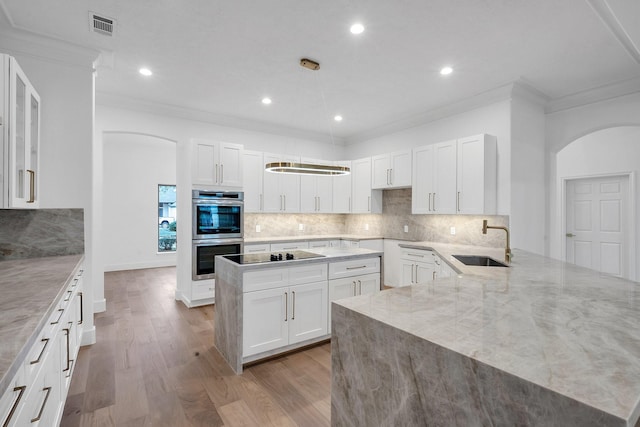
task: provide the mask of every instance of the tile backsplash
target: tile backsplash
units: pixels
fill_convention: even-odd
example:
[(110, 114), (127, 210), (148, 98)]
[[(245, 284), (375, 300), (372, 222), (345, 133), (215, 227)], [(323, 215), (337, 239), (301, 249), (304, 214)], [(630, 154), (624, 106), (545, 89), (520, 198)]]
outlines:
[[(476, 215), (411, 215), (411, 189), (400, 189), (398, 190), (384, 190), (383, 195), (383, 214), (245, 214), (245, 237), (250, 238), (330, 234), (334, 235), (349, 234), (380, 236), (391, 239), (422, 241), (430, 241), (490, 247), (505, 247), (505, 233), (500, 230), (491, 230), (484, 236), (481, 231), (483, 219), (488, 219), (491, 225), (508, 226), (509, 216)], [(451, 235), (451, 227), (455, 227), (455, 235)], [(256, 232), (256, 225), (260, 225), (261, 232)], [(299, 231), (299, 224), (303, 224), (304, 229)], [(403, 231), (406, 224), (408, 231)]]

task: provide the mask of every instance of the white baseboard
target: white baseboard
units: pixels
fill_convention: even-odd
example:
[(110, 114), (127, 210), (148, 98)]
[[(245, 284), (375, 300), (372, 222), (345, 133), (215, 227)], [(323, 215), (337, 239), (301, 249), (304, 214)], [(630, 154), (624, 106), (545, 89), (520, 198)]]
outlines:
[(86, 330), (83, 330), (82, 336), (81, 339), (81, 346), (96, 344), (96, 331), (95, 326), (90, 329)]
[(94, 313), (98, 313), (106, 311), (106, 299), (103, 298), (103, 299), (96, 301), (94, 301), (93, 306), (93, 311)]
[(132, 270), (152, 268), (169, 267), (176, 267), (176, 259), (164, 259), (166, 260), (149, 261), (145, 262), (133, 263), (119, 264), (105, 265), (104, 270), (106, 272), (119, 271)]
[[(176, 298), (176, 300), (178, 300), (182, 302), (186, 307), (191, 308), (207, 305), (210, 305), (215, 303), (215, 298), (200, 299), (193, 301), (186, 297), (187, 296), (182, 295), (180, 298)], [(177, 297), (177, 293), (176, 291), (176, 295)]]

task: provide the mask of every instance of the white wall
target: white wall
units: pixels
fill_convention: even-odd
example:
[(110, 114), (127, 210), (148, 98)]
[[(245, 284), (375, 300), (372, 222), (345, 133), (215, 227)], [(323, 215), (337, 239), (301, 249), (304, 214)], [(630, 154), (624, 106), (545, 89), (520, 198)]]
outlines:
[[(572, 142), (582, 137), (604, 129), (628, 126), (640, 126), (640, 93), (635, 93), (560, 111), (551, 113), (546, 115), (546, 137), (548, 148), (549, 182), (547, 189), (548, 204), (549, 256), (559, 259), (564, 259), (565, 255), (562, 251), (562, 242), (564, 238), (562, 231), (561, 197), (557, 164), (557, 155), (561, 150)], [(606, 145), (611, 141), (601, 141)]]
[(510, 211), (510, 186), (511, 174), (509, 165), (511, 156), (510, 105), (510, 100), (505, 100), (442, 119), (394, 133), (351, 144), (345, 147), (345, 153), (348, 159), (356, 159), (403, 149), (411, 148), (483, 133), (494, 135), (497, 139), (498, 170), (497, 174), (498, 186), (498, 194), (497, 213), (501, 215), (508, 215)]
[[(14, 29), (0, 16), (0, 52), (14, 56), (41, 97), (40, 189), (39, 194), (41, 208), (83, 208), (85, 225), (85, 298), (89, 301), (95, 301), (94, 280), (97, 273), (91, 247), (94, 243), (92, 231), (92, 146), (93, 124), (93, 62), (97, 56), (97, 52), (42, 37)], [(82, 344), (95, 343), (95, 329), (93, 325), (93, 304), (85, 304), (85, 333)]]
[(158, 184), (176, 184), (176, 143), (152, 136), (126, 133), (105, 133), (103, 140), (103, 230), (105, 230), (103, 242), (104, 265), (105, 271), (123, 270), (176, 265), (176, 253), (158, 253)]
[[(562, 187), (563, 179), (613, 174), (626, 174), (630, 172), (636, 173), (631, 179), (636, 179), (640, 170), (640, 126), (623, 126), (597, 131), (582, 137), (567, 146), (557, 154), (557, 188), (556, 192), (559, 196), (555, 204), (561, 208), (563, 204)], [(637, 213), (640, 196), (640, 189), (636, 182), (630, 182), (630, 189), (634, 192), (635, 198), (634, 210), (637, 218), (630, 218), (631, 223), (638, 223)], [(629, 260), (632, 267), (632, 274), (629, 278), (637, 280), (637, 273), (635, 266), (640, 265), (640, 254), (636, 254), (635, 259)], [(640, 237), (635, 229), (635, 236), (630, 236), (629, 243), (636, 247), (640, 247)], [(559, 219), (558, 224), (562, 228), (563, 216), (562, 208), (558, 214)], [(563, 233), (561, 228), (557, 234)]]

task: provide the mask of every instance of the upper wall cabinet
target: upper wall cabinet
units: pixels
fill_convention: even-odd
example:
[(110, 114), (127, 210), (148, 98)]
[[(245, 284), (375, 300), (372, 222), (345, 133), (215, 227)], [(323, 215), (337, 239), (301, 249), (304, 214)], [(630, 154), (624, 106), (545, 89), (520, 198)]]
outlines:
[(496, 137), (484, 134), (440, 143), (413, 149), (412, 214), (496, 214), (496, 171), (497, 167), (496, 146)]
[[(334, 177), (327, 175), (300, 175), (300, 212), (305, 213), (333, 213), (333, 183)], [(314, 159), (302, 158), (301, 163), (318, 164), (331, 166), (333, 162)]]
[(372, 190), (372, 186), (371, 157), (352, 161), (352, 167), (351, 171), (352, 179), (352, 213), (382, 213), (382, 190)]
[[(333, 213), (350, 213), (352, 209), (352, 174), (344, 175), (333, 176), (331, 179), (333, 187)], [(344, 166), (352, 168), (352, 165), (350, 161), (339, 161), (334, 163), (338, 166)]]
[(192, 139), (192, 181), (193, 185), (200, 185), (226, 187), (237, 188), (242, 186), (243, 167), (242, 156), (243, 145), (221, 142), (216, 142), (198, 139)]
[[(261, 168), (264, 172), (263, 179), (263, 212), (295, 213), (300, 211), (300, 176), (295, 174), (276, 173), (265, 171), (264, 164)], [(299, 157), (295, 156), (286, 156), (264, 153), (263, 158), (265, 164), (276, 162), (299, 162)]]
[(262, 152), (245, 150), (243, 152), (243, 175), (244, 209), (246, 213), (250, 213), (261, 212), (263, 208), (263, 178), (265, 165)]
[(2, 131), (0, 138), (2, 149), (0, 153), (0, 180), (2, 184), (2, 194), (0, 198), (0, 204), (2, 208), (37, 208), (39, 204), (39, 155), (40, 133), (40, 97), (14, 58), (7, 55), (0, 55), (0, 78), (1, 82), (0, 89), (0, 127)]
[(411, 182), (412, 154), (410, 150), (401, 151), (372, 157), (372, 189), (407, 188), (411, 186)]

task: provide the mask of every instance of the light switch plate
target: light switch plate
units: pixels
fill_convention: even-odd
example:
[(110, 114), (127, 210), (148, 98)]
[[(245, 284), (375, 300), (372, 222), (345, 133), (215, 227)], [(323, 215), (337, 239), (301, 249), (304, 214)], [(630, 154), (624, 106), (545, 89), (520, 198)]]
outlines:
[(255, 230), (257, 233), (261, 232), (261, 227), (258, 223), (258, 225), (256, 225)]
[(304, 229), (304, 224), (300, 223), (298, 229), (299, 231), (303, 231)]
[(451, 235), (455, 235), (456, 233), (456, 228), (454, 227), (450, 227), (450, 233)]
[(407, 233), (408, 233), (409, 230), (408, 225), (404, 225), (404, 232)]

